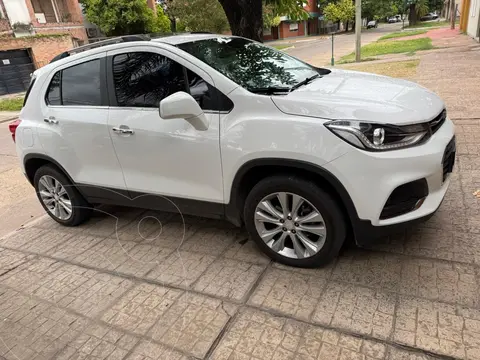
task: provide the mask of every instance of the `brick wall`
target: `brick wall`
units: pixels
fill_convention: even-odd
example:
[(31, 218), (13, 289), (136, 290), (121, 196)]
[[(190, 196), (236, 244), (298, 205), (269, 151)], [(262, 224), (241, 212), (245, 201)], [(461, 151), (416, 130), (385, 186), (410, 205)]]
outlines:
[(6, 19), (0, 19), (0, 32), (10, 31), (11, 29), (11, 27), (9, 21)]
[(298, 30), (294, 31), (290, 30), (290, 24), (292, 23), (286, 22), (282, 22), (279, 26), (279, 38), (282, 39), (290, 37), (300, 36), (304, 36), (305, 34), (305, 21), (301, 21), (299, 22), (298, 23)]
[(4, 50), (25, 49), (29, 49), (33, 59), (36, 68), (38, 68), (49, 63), (52, 58), (64, 51), (71, 49), (73, 46), (72, 39), (70, 35), (67, 34), (62, 36), (42, 37), (34, 37), (36, 36), (17, 38), (0, 38), (0, 51)]
[(34, 29), (36, 33), (41, 34), (52, 34), (67, 33), (71, 35), (72, 37), (83, 41), (87, 41), (87, 36), (86, 31), (84, 27), (74, 23), (71, 23), (74, 25), (65, 26), (65, 23), (59, 24), (57, 26), (53, 27), (51, 23), (49, 24), (44, 24), (36, 25)]

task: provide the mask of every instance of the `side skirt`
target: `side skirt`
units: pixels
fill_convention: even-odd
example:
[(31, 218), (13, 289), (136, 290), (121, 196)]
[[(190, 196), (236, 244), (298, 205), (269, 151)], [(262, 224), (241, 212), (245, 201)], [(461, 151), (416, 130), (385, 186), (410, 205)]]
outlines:
[(94, 204), (108, 204), (129, 207), (141, 208), (196, 216), (217, 219), (225, 219), (225, 205), (221, 203), (202, 201), (189, 199), (137, 192), (132, 192), (125, 190), (108, 188), (76, 183), (76, 187), (89, 203)]

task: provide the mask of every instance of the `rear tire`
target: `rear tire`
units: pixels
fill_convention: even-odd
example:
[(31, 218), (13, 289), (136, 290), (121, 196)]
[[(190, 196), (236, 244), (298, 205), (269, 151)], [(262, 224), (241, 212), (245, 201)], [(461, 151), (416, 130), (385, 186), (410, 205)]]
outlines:
[(44, 165), (35, 172), (34, 179), (34, 185), (39, 201), (49, 216), (59, 223), (65, 226), (76, 226), (86, 221), (91, 217), (92, 207), (83, 197), (75, 187), (73, 186), (65, 175), (53, 165)]
[(331, 196), (313, 182), (293, 175), (279, 175), (266, 178), (257, 183), (247, 196), (244, 209), (244, 217), (246, 228), (252, 238), (264, 253), (277, 262), (290, 266), (311, 268), (322, 266), (328, 263), (337, 256), (345, 240), (347, 231), (344, 216), (340, 208)]

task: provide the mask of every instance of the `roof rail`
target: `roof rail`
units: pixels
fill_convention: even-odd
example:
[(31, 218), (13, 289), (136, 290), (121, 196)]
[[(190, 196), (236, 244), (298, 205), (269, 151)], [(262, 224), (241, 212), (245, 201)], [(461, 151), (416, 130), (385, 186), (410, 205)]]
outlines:
[(137, 41), (148, 41), (151, 39), (145, 35), (125, 35), (127, 36), (122, 36), (104, 40), (95, 42), (68, 50), (54, 57), (50, 62), (51, 63), (77, 53), (103, 46), (124, 42)]

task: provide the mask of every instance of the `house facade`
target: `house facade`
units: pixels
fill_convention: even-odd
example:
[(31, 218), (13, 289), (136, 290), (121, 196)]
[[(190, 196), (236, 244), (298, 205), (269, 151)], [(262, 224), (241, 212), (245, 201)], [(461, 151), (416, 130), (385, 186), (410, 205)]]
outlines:
[(464, 32), (469, 36), (480, 42), (480, 0), (463, 0), (461, 9), (460, 29)]
[(322, 32), (323, 17), (320, 13), (316, 0), (308, 0), (308, 2), (304, 8), (308, 15), (308, 19), (306, 20), (298, 21), (290, 20), (288, 16), (281, 16), (281, 22), (278, 27), (273, 27), (270, 29), (264, 29), (264, 41), (272, 40), (313, 35), (317, 35)]
[(87, 42), (87, 36), (83, 22), (82, 12), (77, 0), (0, 0), (0, 95), (24, 91), (28, 88), (31, 72), (49, 62), (57, 54)]

